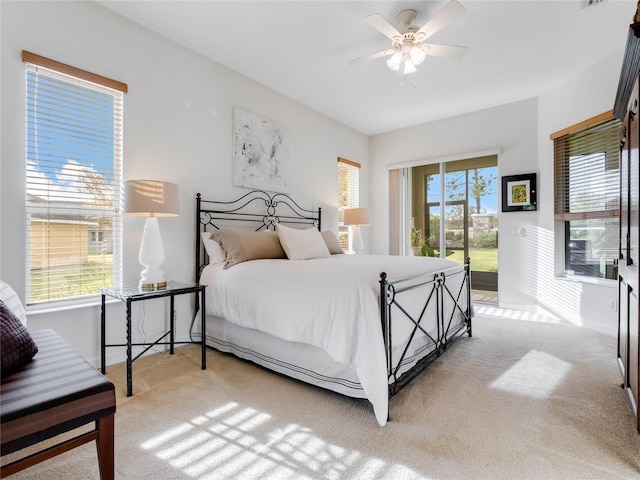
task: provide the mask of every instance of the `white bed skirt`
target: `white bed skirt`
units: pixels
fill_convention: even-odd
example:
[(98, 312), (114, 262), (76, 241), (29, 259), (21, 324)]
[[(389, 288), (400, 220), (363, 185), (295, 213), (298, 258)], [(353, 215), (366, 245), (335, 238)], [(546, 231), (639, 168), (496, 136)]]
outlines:
[(347, 396), (358, 398), (367, 398), (365, 394), (353, 367), (343, 365), (336, 362), (324, 351), (314, 346), (306, 344), (286, 341), (257, 330), (244, 328), (219, 317), (208, 315), (206, 319), (207, 336), (206, 341), (207, 345), (224, 352), (233, 354), (240, 358), (251, 361), (268, 369), (319, 387), (325, 388)]
[[(206, 340), (207, 345), (215, 349), (252, 362), (263, 367), (290, 377), (350, 397), (368, 399), (353, 367), (336, 362), (323, 350), (315, 346), (296, 342), (289, 342), (257, 330), (244, 328), (219, 317), (207, 315), (206, 320), (207, 333)], [(408, 354), (398, 374), (399, 375), (411, 369), (425, 354), (425, 350), (432, 350), (432, 345), (424, 342), (415, 347), (414, 351)], [(394, 355), (400, 355), (404, 344), (394, 349)]]

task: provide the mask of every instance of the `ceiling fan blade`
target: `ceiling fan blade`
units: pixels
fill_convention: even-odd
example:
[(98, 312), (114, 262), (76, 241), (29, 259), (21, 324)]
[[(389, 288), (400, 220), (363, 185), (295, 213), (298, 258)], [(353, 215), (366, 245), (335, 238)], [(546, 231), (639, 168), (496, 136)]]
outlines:
[(396, 50), (392, 49), (388, 49), (383, 51), (372, 54), (354, 59), (348, 61), (348, 65), (355, 65), (386, 56), (392, 55)]
[(468, 47), (448, 45), (432, 44), (423, 44), (419, 47), (425, 52), (426, 55), (445, 58), (460, 59), (468, 51)]
[(384, 19), (380, 14), (376, 13), (363, 18), (366, 22), (389, 38), (392, 39), (397, 36), (402, 36), (386, 19)]
[(455, 0), (452, 0), (433, 16), (417, 33), (422, 33), (425, 35), (425, 39), (433, 35), (461, 15), (466, 12), (466, 8)]

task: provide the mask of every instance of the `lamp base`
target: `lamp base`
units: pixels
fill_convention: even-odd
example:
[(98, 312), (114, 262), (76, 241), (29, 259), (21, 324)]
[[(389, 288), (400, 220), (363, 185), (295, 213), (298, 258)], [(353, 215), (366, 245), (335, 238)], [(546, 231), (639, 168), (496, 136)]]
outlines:
[(142, 290), (159, 290), (166, 289), (167, 285), (167, 282), (165, 278), (164, 273), (157, 265), (148, 265), (141, 273), (139, 284), (139, 288)]
[(139, 254), (139, 262), (145, 267), (141, 272), (139, 284), (139, 288), (143, 290), (157, 290), (166, 289), (167, 283), (163, 270), (159, 267), (164, 261), (165, 257), (159, 228), (157, 218), (149, 216), (146, 220)]
[(361, 254), (364, 249), (364, 245), (359, 225), (356, 225), (354, 231), (354, 236), (352, 244), (353, 251), (357, 254)]
[(165, 281), (157, 283), (145, 283), (141, 280), (139, 284), (139, 289), (142, 290), (147, 290), (151, 291), (156, 290), (163, 290), (167, 288), (167, 282)]

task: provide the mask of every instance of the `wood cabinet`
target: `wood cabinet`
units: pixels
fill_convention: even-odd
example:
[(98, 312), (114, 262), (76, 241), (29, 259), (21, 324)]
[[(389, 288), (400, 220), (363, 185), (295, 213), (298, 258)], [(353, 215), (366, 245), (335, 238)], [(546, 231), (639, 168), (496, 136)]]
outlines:
[(622, 386), (628, 394), (635, 415), (636, 427), (640, 433), (640, 415), (638, 410), (640, 403), (640, 333), (639, 306), (640, 226), (640, 91), (639, 83), (640, 61), (640, 23), (635, 23), (630, 27), (614, 110), (615, 116), (623, 121), (620, 162), (620, 244), (618, 270), (619, 292), (618, 359), (623, 381)]

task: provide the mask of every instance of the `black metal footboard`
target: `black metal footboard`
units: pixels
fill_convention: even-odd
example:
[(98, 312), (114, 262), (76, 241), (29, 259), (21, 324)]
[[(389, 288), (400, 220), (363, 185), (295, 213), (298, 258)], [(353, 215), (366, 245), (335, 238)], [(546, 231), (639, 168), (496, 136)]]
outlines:
[[(380, 282), (381, 322), (386, 355), (389, 390), (389, 397), (393, 396), (443, 353), (451, 343), (465, 334), (472, 335), (472, 309), (469, 262), (461, 270), (447, 271), (395, 281), (389, 281), (385, 272), (380, 274)], [(394, 339), (399, 326), (403, 327), (400, 339)], [(419, 340), (420, 348), (414, 350)], [(416, 295), (420, 298), (416, 306)], [(415, 358), (417, 350), (420, 358)]]

